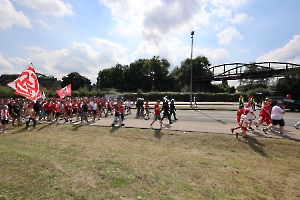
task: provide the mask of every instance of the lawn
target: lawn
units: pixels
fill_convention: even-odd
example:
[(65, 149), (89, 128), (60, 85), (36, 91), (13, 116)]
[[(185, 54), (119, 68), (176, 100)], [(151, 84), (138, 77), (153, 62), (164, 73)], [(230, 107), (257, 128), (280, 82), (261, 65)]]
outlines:
[(285, 139), (275, 139), (255, 137), (237, 139), (233, 136), (222, 134), (209, 134), (193, 132), (184, 133), (165, 130), (114, 128), (91, 126), (54, 125), (45, 124), (26, 132), (23, 127), (10, 127), (7, 134), (0, 134), (0, 200), (19, 199), (130, 199), (289, 199), (300, 199), (300, 147), (299, 142)]

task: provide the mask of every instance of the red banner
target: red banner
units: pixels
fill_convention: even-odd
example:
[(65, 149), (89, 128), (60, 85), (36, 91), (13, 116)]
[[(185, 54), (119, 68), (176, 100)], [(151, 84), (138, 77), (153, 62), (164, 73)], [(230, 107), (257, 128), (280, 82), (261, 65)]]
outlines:
[(62, 99), (67, 96), (72, 96), (71, 85), (70, 83), (69, 85), (68, 85), (65, 87), (59, 90), (56, 90), (56, 92), (60, 97), (60, 99)]
[(35, 71), (32, 65), (32, 64), (26, 68), (14, 82), (15, 86), (15, 94), (25, 97), (32, 100), (36, 100), (42, 97), (41, 96), (38, 80), (36, 76)]

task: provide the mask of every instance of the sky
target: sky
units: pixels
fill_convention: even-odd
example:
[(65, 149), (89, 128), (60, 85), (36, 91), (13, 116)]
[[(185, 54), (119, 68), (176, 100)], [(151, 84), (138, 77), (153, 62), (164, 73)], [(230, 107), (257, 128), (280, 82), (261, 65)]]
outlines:
[[(300, 28), (299, 24), (300, 14), (300, 0), (154, 0), (14, 0), (0, 0), (0, 74), (21, 73), (31, 62), (37, 72), (56, 77), (60, 79), (72, 72), (76, 72), (90, 79), (92, 83), (96, 82), (97, 74), (100, 70), (112, 67), (118, 63), (124, 65), (130, 64), (136, 60), (156, 56), (166, 59), (171, 63), (170, 71), (186, 59), (191, 57), (191, 52), (193, 48), (193, 58), (201, 55), (206, 56), (212, 65), (237, 62), (242, 63), (269, 61), (275, 61), (288, 62), (300, 64)], [(195, 32), (192, 47), (191, 31)], [(237, 86), (238, 82), (229, 82), (229, 84)]]

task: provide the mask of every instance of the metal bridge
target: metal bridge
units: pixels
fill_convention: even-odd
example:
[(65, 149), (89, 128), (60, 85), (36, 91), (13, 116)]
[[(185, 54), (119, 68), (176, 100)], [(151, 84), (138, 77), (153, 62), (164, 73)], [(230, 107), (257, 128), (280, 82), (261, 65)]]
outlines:
[(211, 77), (208, 77), (201, 80), (193, 80), (196, 82), (208, 81), (211, 80), (220, 81), (224, 79), (228, 80), (249, 79), (269, 78), (272, 77), (280, 77), (284, 75), (284, 73), (288, 71), (288, 70), (292, 70), (300, 67), (300, 64), (289, 63), (285, 62), (258, 62), (256, 63), (247, 63), (249, 64), (242, 63), (238, 63), (224, 64), (211, 67), (208, 69), (211, 71), (212, 75)]

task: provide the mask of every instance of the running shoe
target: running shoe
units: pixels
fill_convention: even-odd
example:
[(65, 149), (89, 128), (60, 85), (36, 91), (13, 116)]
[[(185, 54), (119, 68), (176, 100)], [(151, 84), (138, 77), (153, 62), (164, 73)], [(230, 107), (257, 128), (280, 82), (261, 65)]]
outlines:
[(250, 127), (247, 129), (253, 131), (255, 130), (251, 127)]
[(263, 131), (266, 135), (267, 133), (267, 129), (263, 128)]
[(234, 128), (231, 128), (231, 134), (230, 134), (231, 136), (234, 132)]

